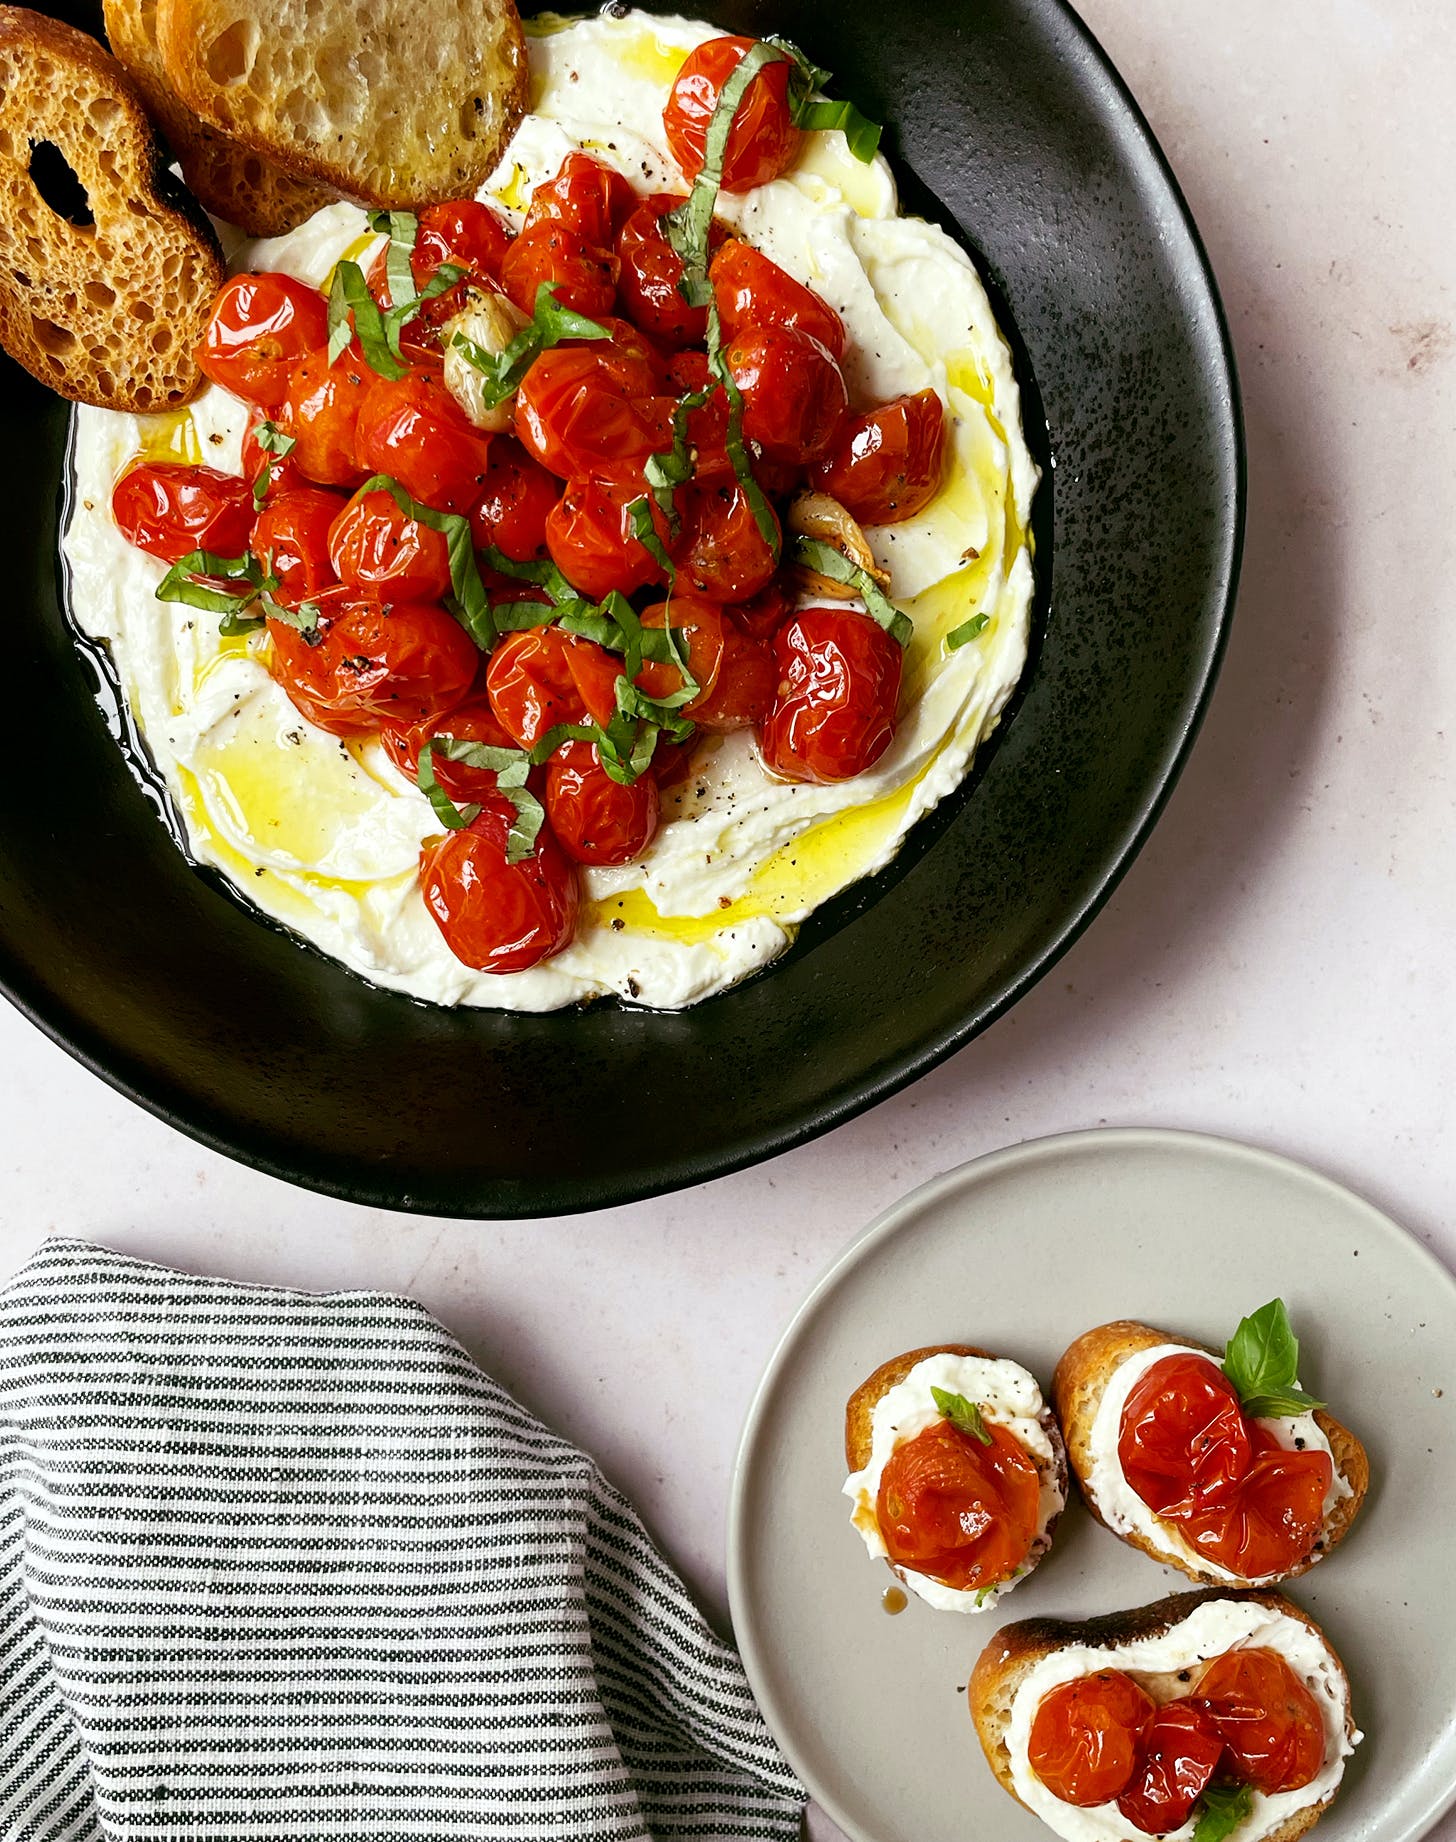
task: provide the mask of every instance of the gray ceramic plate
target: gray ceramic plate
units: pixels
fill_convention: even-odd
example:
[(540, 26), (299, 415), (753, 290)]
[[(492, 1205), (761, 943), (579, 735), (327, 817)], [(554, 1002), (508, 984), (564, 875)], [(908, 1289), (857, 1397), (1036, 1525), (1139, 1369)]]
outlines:
[(1050, 1832), (999, 1789), (980, 1755), (963, 1694), (972, 1663), (1000, 1623), (1035, 1614), (1084, 1616), (1138, 1605), (1190, 1584), (1115, 1540), (1074, 1503), (1040, 1569), (994, 1611), (976, 1617), (937, 1613), (915, 1601), (897, 1618), (881, 1609), (889, 1571), (866, 1555), (841, 1495), (843, 1406), (852, 1388), (888, 1356), (919, 1345), (968, 1340), (1024, 1362), (1047, 1386), (1060, 1351), (1082, 1330), (1122, 1315), (1218, 1344), (1244, 1314), (1278, 1293), (1287, 1300), (1302, 1344), (1302, 1378), (1366, 1439), (1373, 1467), (1371, 1495), (1346, 1544), (1290, 1591), (1323, 1622), (1350, 1670), (1357, 1718), (1365, 1733), (1320, 1842), (1415, 1842), (1456, 1798), (1456, 1604), (1449, 1593), (1456, 1497), (1451, 1421), (1456, 1408), (1456, 1280), (1404, 1230), (1354, 1195), (1304, 1167), (1226, 1141), (1154, 1131), (1105, 1131), (1047, 1139), (987, 1157), (931, 1182), (892, 1208), (844, 1253), (799, 1311), (765, 1374), (745, 1428), (730, 1511), (729, 1584), (737, 1637), (765, 1714), (818, 1801), (856, 1842), (1045, 1842)]

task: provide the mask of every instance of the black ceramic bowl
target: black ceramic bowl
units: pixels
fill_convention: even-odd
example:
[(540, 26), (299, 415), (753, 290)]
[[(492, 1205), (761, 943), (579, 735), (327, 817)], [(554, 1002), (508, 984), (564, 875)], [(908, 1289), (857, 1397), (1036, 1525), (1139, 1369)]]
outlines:
[(836, 89), (882, 120), (907, 209), (939, 218), (975, 251), (1019, 348), (1030, 438), (1047, 473), (1037, 511), (1041, 629), (1023, 694), (968, 785), (913, 835), (897, 864), (814, 916), (791, 953), (763, 976), (678, 1015), (607, 1005), (541, 1017), (428, 1008), (372, 987), (262, 921), (185, 863), (131, 776), (103, 720), (59, 603), (56, 539), (67, 408), (12, 367), (0, 374), (0, 500), (11, 578), (6, 617), (9, 771), (0, 778), (0, 983), (35, 1022), (112, 1084), (198, 1139), (283, 1178), (370, 1204), (486, 1218), (591, 1210), (706, 1179), (788, 1148), (893, 1092), (982, 1029), (1043, 973), (1097, 910), (1147, 834), (1189, 747), (1219, 659), (1234, 588), (1242, 526), (1242, 449), (1232, 359), (1214, 284), (1176, 186), (1136, 107), (1086, 31), (1061, 0), (929, 0), (888, 13), (882, 0), (840, 0), (830, 29), (816, 0), (738, 0), (703, 10), (730, 30), (786, 33), (836, 72)]

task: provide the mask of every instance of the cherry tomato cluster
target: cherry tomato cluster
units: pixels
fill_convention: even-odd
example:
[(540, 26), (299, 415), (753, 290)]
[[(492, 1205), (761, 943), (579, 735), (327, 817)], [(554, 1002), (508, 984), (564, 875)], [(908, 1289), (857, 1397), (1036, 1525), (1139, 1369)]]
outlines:
[(1284, 1574), (1310, 1554), (1324, 1521), (1324, 1503), (1334, 1475), (1331, 1460), (1324, 1451), (1284, 1449), (1266, 1427), (1245, 1416), (1237, 1391), (1212, 1359), (1191, 1353), (1168, 1356), (1151, 1365), (1129, 1392), (1119, 1428), (1119, 1458), (1129, 1485), (1154, 1512), (1175, 1525), (1198, 1554), (1248, 1580)]
[(895, 1446), (882, 1471), (876, 1509), (877, 1520), (891, 1560), (960, 1590), (981, 1591), (1010, 1578), (1028, 1557), (1039, 1523), (1040, 1479), (1035, 1464), (1015, 1437), (1002, 1424), (984, 1421), (985, 1441), (943, 1419)]
[(1141, 1832), (1159, 1837), (1183, 1826), (1214, 1779), (1270, 1794), (1301, 1789), (1316, 1777), (1324, 1762), (1325, 1730), (1318, 1702), (1280, 1654), (1264, 1647), (1233, 1650), (1202, 1665), (1186, 1696), (1158, 1705), (1128, 1673), (1110, 1668), (1066, 1682), (1043, 1697), (1032, 1720), (1028, 1761), (1039, 1779), (1060, 1800), (1083, 1808), (1115, 1802), (1122, 1816)]
[[(870, 616), (843, 606), (796, 609), (778, 556), (776, 512), (767, 535), (730, 452), (728, 392), (704, 351), (709, 311), (683, 298), (683, 264), (662, 228), (676, 195), (637, 196), (617, 171), (580, 151), (534, 193), (518, 234), (477, 200), (450, 200), (421, 212), (409, 258), (418, 302), (398, 334), (398, 362), (376, 370), (358, 333), (333, 357), (325, 296), (283, 273), (238, 274), (218, 294), (198, 357), (206, 376), (253, 407), (239, 478), (204, 467), (138, 464), (116, 484), (113, 515), (129, 540), (174, 565), (195, 551), (255, 559), (276, 605), (313, 623), (269, 617), (272, 673), (311, 722), (342, 736), (376, 733), (405, 772), (434, 735), (529, 750), (556, 724), (608, 724), (616, 711), (621, 656), (554, 624), (506, 634), (486, 657), (444, 602), (453, 589), (450, 544), (420, 510), (466, 518), (475, 549), (519, 565), (549, 561), (585, 600), (636, 596), (644, 628), (672, 626), (698, 689), (679, 715), (703, 732), (755, 728), (768, 770), (794, 780), (837, 781), (864, 771), (891, 741), (900, 686), (900, 648)], [(760, 488), (778, 499), (809, 481), (834, 491), (867, 523), (904, 519), (939, 487), (943, 440), (940, 400), (931, 391), (852, 414), (841, 368), (845, 331), (833, 308), (748, 244), (714, 231), (710, 276), (721, 327), (721, 362), (741, 399), (741, 433)], [(620, 865), (639, 857), (655, 834), (660, 779), (683, 765), (664, 735), (658, 760), (628, 786), (608, 772), (593, 742), (572, 741), (532, 773), (547, 818), (528, 857), (507, 861), (513, 807), (489, 770), (437, 759), (437, 784), (481, 813), (421, 853), (426, 903), (458, 958), (485, 971), (516, 971), (558, 952), (573, 937), (577, 864)], [(480, 429), (446, 385), (442, 339), (453, 317), (492, 294), (531, 317), (543, 285), (608, 336), (565, 340), (538, 353), (516, 391), (512, 434)], [(773, 62), (754, 77), (734, 118), (723, 183), (741, 189), (773, 179), (794, 157), (800, 137), (787, 112), (787, 65)], [(691, 180), (719, 92), (752, 40), (723, 38), (689, 56), (665, 113), (666, 135)], [(707, 392), (686, 422), (693, 466), (667, 513), (647, 486), (648, 459), (672, 451), (680, 399)], [(654, 658), (635, 682), (652, 699), (684, 688), (678, 667)], [(367, 288), (382, 312), (393, 307), (387, 249), (368, 270)], [(541, 598), (478, 562), (491, 598)], [(645, 498), (656, 542), (645, 542), (631, 509)], [(404, 498), (366, 482), (382, 474)]]

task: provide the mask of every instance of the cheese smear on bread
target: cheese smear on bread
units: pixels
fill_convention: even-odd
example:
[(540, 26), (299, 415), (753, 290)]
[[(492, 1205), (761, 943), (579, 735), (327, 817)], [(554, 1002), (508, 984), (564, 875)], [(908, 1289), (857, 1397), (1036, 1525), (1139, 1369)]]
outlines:
[[(1342, 1777), (1345, 1761), (1362, 1736), (1351, 1729), (1348, 1688), (1343, 1671), (1321, 1635), (1287, 1612), (1248, 1600), (1210, 1599), (1162, 1635), (1108, 1646), (1066, 1645), (1041, 1658), (1022, 1678), (1012, 1702), (1006, 1732), (1015, 1792), (1022, 1802), (1068, 1842), (1142, 1842), (1143, 1834), (1120, 1815), (1115, 1802), (1081, 1809), (1056, 1797), (1035, 1774), (1029, 1763), (1030, 1731), (1037, 1708), (1046, 1695), (1061, 1684), (1109, 1667), (1129, 1673), (1158, 1701), (1178, 1699), (1189, 1691), (1180, 1674), (1239, 1647), (1275, 1650), (1310, 1691), (1321, 1711), (1325, 1729), (1325, 1761), (1318, 1775), (1300, 1790), (1271, 1794), (1253, 1791), (1250, 1816), (1232, 1832), (1234, 1842), (1256, 1842), (1292, 1817), (1332, 1796)], [(1197, 1814), (1164, 1841), (1191, 1842)]]
[[(771, 963), (818, 904), (889, 862), (913, 824), (959, 785), (1024, 669), (1033, 586), (1029, 520), (1039, 475), (1025, 443), (1010, 353), (970, 258), (936, 226), (898, 216), (893, 178), (883, 159), (860, 165), (838, 131), (807, 134), (804, 155), (788, 175), (743, 197), (723, 196), (718, 214), (835, 307), (847, 326), (846, 378), (855, 407), (931, 386), (946, 404), (949, 458), (943, 491), (917, 518), (866, 533), (914, 627), (895, 742), (871, 771), (839, 786), (786, 785), (764, 774), (748, 731), (706, 742), (691, 777), (664, 802), (661, 828), (640, 863), (585, 871), (579, 934), (562, 954), (531, 970), (504, 976), (475, 972), (453, 957), (421, 900), (419, 844), (442, 829), (426, 800), (373, 741), (344, 744), (307, 724), (267, 672), (265, 637), (219, 638), (216, 617), (153, 599), (164, 566), (123, 541), (108, 513), (113, 481), (138, 455), (239, 471), (246, 407), (212, 386), (177, 418), (136, 418), (83, 408), (76, 417), (74, 514), (65, 540), (75, 620), (111, 648), (123, 688), (199, 860), (222, 871), (256, 906), (372, 982), (437, 1003), (543, 1011), (611, 994), (663, 1009), (689, 1005)], [(640, 193), (686, 188), (666, 149), (661, 114), (682, 58), (716, 30), (706, 24), (635, 14), (530, 23), (531, 109), (481, 196), (520, 220), (532, 192), (579, 145), (619, 169)], [(281, 270), (321, 287), (344, 256), (368, 266), (380, 245), (360, 209), (340, 202), (285, 237), (236, 247), (232, 266)], [(945, 634), (980, 613), (987, 625), (968, 645), (946, 652)]]
[(983, 1419), (1005, 1426), (1037, 1466), (1040, 1482), (1037, 1530), (1026, 1560), (1011, 1578), (987, 1590), (962, 1590), (909, 1568), (895, 1568), (898, 1575), (917, 1596), (938, 1609), (969, 1612), (988, 1610), (1033, 1568), (1050, 1545), (1052, 1528), (1065, 1503), (1063, 1460), (1044, 1423), (1048, 1412), (1039, 1385), (1028, 1371), (1010, 1360), (940, 1352), (919, 1362), (902, 1381), (886, 1391), (874, 1405), (871, 1418), (871, 1454), (866, 1467), (847, 1478), (843, 1492), (853, 1501), (852, 1520), (872, 1556), (889, 1558), (876, 1511), (881, 1475), (894, 1449), (946, 1417), (934, 1401), (933, 1389), (960, 1395), (980, 1408)]
[[(1108, 1525), (1119, 1534), (1135, 1534), (1167, 1552), (1174, 1552), (1211, 1580), (1240, 1586), (1263, 1585), (1285, 1577), (1281, 1574), (1253, 1578), (1234, 1574), (1197, 1551), (1171, 1523), (1157, 1516), (1129, 1485), (1117, 1453), (1124, 1406), (1132, 1389), (1153, 1364), (1173, 1355), (1192, 1354), (1207, 1358), (1207, 1351), (1169, 1343), (1134, 1352), (1114, 1369), (1102, 1394), (1087, 1442), (1091, 1460), (1087, 1488)], [(1323, 1507), (1325, 1524), (1336, 1504), (1353, 1493), (1334, 1462), (1329, 1442), (1312, 1413), (1258, 1421), (1286, 1450), (1320, 1450), (1332, 1458), (1332, 1482)]]

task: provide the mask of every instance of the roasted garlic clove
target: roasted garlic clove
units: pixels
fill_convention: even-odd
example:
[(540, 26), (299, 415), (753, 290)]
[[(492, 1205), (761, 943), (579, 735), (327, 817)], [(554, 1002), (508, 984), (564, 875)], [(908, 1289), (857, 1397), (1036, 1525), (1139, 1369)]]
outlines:
[[(807, 537), (831, 545), (885, 588), (889, 585), (889, 575), (880, 569), (858, 523), (837, 500), (824, 493), (805, 489), (788, 506), (785, 525), (793, 535)], [(831, 601), (858, 599), (853, 586), (833, 580), (806, 566), (798, 565), (790, 573), (794, 585), (800, 593)]]
[(457, 333), (482, 351), (495, 356), (504, 351), (529, 320), (503, 295), (490, 290), (473, 291), (469, 305), (443, 325), (442, 334), (445, 385), (473, 425), (486, 432), (507, 433), (513, 425), (514, 395), (491, 406), (486, 399), (486, 379), (454, 341)]

